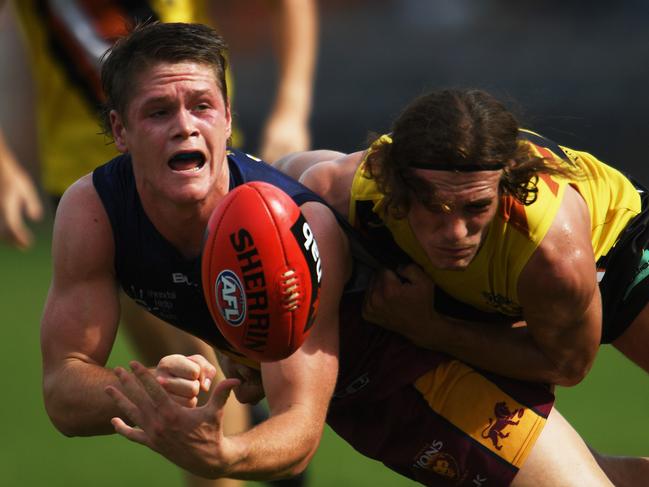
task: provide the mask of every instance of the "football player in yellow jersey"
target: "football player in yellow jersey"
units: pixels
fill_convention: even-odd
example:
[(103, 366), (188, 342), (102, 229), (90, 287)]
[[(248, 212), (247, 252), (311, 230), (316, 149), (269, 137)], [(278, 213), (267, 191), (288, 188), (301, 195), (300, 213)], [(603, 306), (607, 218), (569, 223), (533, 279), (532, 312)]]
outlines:
[[(27, 0), (8, 2), (0, 0), (0, 9), (10, 4), (23, 32), (30, 58), (36, 89), (35, 107), (42, 182), (45, 191), (56, 204), (70, 183), (119, 153), (101, 134), (95, 111), (103, 96), (98, 87), (98, 58), (118, 35), (125, 31), (125, 19), (153, 19), (182, 22), (211, 21), (211, 14), (208, 0), (189, 0), (120, 2), (81, 0), (62, 2)], [(272, 112), (266, 121), (260, 153), (269, 162), (287, 152), (306, 149), (310, 142), (308, 127), (315, 65), (317, 14), (314, 0), (276, 0), (270, 4), (278, 38), (276, 42), (279, 76)], [(0, 239), (21, 248), (31, 246), (32, 238), (25, 221), (41, 218), (43, 210), (34, 184), (13, 153), (0, 128)], [(214, 352), (203, 343), (164, 324), (127, 299), (123, 299), (122, 305), (125, 327), (145, 364), (156, 364), (161, 357), (170, 353), (201, 354), (215, 363)], [(234, 405), (227, 422), (233, 431), (243, 429), (247, 422), (247, 416)], [(203, 480), (194, 477), (191, 482), (199, 486)], [(216, 484), (228, 485), (226, 480)]]
[[(407, 337), (420, 346), (450, 354), (471, 365), (508, 377), (571, 386), (581, 381), (591, 367), (601, 341), (610, 342), (641, 367), (649, 371), (649, 357), (646, 353), (648, 302), (646, 213), (641, 194), (629, 179), (590, 155), (560, 146), (532, 132), (522, 130), (513, 115), (498, 100), (481, 91), (446, 90), (429, 93), (411, 103), (393, 125), (391, 134), (375, 138), (369, 150), (348, 155), (324, 151), (288, 156), (276, 165), (327, 198), (371, 243), (369, 249), (385, 262), (386, 269), (376, 274), (367, 293), (364, 316)], [(639, 459), (616, 471), (615, 459), (606, 459), (606, 470), (618, 483), (649, 468), (646, 459)], [(598, 287), (598, 270), (608, 269)]]

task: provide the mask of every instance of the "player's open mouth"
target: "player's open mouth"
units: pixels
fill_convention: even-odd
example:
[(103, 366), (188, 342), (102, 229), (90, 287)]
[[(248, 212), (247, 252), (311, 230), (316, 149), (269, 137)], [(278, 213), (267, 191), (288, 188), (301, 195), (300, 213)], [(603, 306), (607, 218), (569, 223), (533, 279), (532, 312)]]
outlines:
[(189, 152), (180, 152), (174, 155), (169, 159), (168, 164), (171, 169), (175, 171), (199, 171), (205, 163), (206, 158), (200, 151), (191, 151)]

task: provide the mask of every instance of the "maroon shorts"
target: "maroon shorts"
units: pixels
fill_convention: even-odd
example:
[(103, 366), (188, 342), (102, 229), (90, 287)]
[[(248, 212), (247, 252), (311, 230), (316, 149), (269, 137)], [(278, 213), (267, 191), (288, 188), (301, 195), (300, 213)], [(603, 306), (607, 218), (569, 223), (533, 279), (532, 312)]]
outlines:
[(347, 298), (343, 303), (341, 318), (341, 372), (328, 417), (328, 424), (360, 453), (382, 462), (394, 471), (426, 485), (503, 486), (509, 485), (532, 448), (553, 405), (554, 397), (547, 386), (502, 378), (478, 371), (444, 355), (418, 349), (399, 336), (383, 330), (363, 320), (360, 315), (360, 300)]

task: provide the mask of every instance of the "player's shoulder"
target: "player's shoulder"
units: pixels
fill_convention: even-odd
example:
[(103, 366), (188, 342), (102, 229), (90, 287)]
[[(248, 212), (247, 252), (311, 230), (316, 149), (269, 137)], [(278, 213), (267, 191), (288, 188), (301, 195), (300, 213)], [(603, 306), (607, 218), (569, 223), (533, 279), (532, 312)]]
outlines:
[(56, 211), (54, 230), (54, 246), (72, 246), (95, 248), (98, 252), (102, 250), (112, 251), (113, 242), (111, 225), (100, 198), (93, 184), (91, 173), (80, 178), (65, 191)]
[(554, 294), (568, 296), (573, 291), (578, 291), (584, 283), (590, 283), (594, 278), (595, 274), (594, 257), (592, 247), (590, 229), (590, 218), (585, 203), (578, 193), (570, 188), (566, 193), (546, 235), (541, 242), (528, 264), (526, 276), (531, 277), (538, 286), (549, 290)]
[(87, 174), (80, 178), (66, 189), (61, 199), (57, 209), (57, 219), (60, 215), (75, 214), (92, 213), (103, 208), (98, 194), (94, 186), (93, 181), (92, 174)]

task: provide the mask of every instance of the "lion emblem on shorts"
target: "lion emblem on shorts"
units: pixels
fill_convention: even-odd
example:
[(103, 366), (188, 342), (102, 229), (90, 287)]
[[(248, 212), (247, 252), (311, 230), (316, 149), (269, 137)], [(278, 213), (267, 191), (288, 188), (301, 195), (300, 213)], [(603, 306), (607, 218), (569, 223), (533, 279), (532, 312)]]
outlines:
[(511, 412), (504, 401), (496, 403), (494, 409), (495, 419), (489, 418), (489, 423), (483, 431), (481, 436), (486, 439), (490, 439), (497, 450), (502, 450), (502, 445), (498, 444), (500, 440), (508, 437), (511, 434), (502, 432), (506, 427), (518, 425), (520, 421), (520, 419), (515, 420), (514, 417), (521, 418), (525, 412), (524, 408), (515, 409)]

